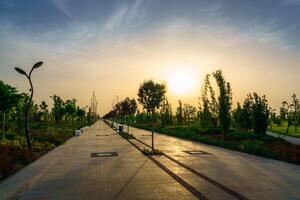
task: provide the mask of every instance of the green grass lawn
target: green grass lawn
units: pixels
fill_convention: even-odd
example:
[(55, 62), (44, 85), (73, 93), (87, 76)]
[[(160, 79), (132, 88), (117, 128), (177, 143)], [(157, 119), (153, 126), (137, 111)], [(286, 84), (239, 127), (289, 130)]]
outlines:
[[(276, 133), (282, 134), (286, 135), (285, 134), (287, 126), (287, 123), (284, 123), (280, 126), (279, 126), (275, 124), (272, 125), (272, 128), (269, 127), (269, 130)], [(297, 131), (295, 131), (295, 126), (290, 126), (289, 131), (287, 135), (289, 136), (298, 137), (300, 138), (300, 127), (297, 128)]]

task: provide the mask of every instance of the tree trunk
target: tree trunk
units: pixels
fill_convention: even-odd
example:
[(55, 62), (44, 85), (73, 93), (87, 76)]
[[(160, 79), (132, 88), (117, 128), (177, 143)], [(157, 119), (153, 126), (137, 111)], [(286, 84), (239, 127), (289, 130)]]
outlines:
[(290, 126), (290, 122), (288, 122), (287, 129), (286, 128), (286, 133), (285, 133), (287, 136)]

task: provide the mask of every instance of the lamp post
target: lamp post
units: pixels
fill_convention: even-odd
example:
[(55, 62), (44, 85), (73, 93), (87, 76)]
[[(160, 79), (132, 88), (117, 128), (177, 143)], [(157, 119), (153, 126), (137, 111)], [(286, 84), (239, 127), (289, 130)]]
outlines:
[(42, 62), (36, 62), (38, 63), (34, 64), (28, 75), (27, 74), (23, 69), (16, 67), (15, 68), (16, 71), (21, 74), (26, 76), (28, 79), (31, 87), (29, 91), (31, 92), (30, 98), (28, 103), (26, 107), (25, 116), (25, 132), (26, 142), (29, 149), (30, 150), (32, 150), (31, 141), (30, 143), (29, 126), (29, 111), (33, 96), (33, 91), (34, 93), (33, 86), (31, 79), (31, 75), (34, 69), (38, 68), (44, 63)]

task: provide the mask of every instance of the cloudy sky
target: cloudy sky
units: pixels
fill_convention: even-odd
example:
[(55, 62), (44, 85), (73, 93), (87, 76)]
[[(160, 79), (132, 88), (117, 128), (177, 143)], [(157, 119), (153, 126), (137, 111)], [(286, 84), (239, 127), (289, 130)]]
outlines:
[(33, 73), (33, 79), (36, 89), (34, 99), (38, 102), (44, 99), (50, 102), (49, 96), (55, 93), (65, 98), (77, 98), (80, 105), (88, 105), (93, 91), (95, 91), (99, 102), (99, 108), (101, 115), (110, 109), (112, 100), (117, 95), (121, 98), (126, 96), (135, 97), (140, 83), (144, 80), (150, 78), (160, 81), (172, 80), (172, 72), (185, 72), (195, 86), (187, 93), (179, 94), (169, 89), (168, 96), (175, 108), (177, 99), (197, 105), (201, 85), (204, 75), (218, 69), (222, 69), (227, 80), (231, 82), (235, 101), (242, 101), (248, 92), (256, 91), (260, 94), (265, 94), (269, 100), (270, 105), (278, 109), (282, 100), (288, 99), (292, 93), (300, 94), (300, 0), (118, 0), (0, 0), (0, 79), (24, 92), (29, 88), (26, 80), (14, 71), (13, 67), (19, 66), (29, 69), (32, 64), (40, 60), (44, 61), (44, 66)]

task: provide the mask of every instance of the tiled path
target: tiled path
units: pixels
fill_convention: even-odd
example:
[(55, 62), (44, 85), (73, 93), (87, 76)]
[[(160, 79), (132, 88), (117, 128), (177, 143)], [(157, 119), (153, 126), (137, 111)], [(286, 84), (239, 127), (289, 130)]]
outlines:
[[(98, 121), (83, 135), (79, 137), (74, 137), (65, 144), (57, 148), (24, 169), (0, 185), (0, 199), (67, 199), (153, 199), (197, 199), (192, 194), (125, 140), (118, 135), (102, 121)], [(116, 157), (94, 158), (90, 158), (91, 152), (110, 152), (112, 151), (116, 152), (120, 155)]]
[[(177, 163), (163, 156), (157, 159), (170, 169), (196, 188), (205, 194), (211, 199), (230, 199), (222, 194), (220, 190), (210, 186), (216, 184), (209, 184), (204, 180), (208, 177), (213, 182), (219, 183), (237, 193), (249, 199), (272, 199), (270, 200), (281, 199), (285, 200), (292, 199), (300, 199), (300, 166), (283, 162), (234, 151), (190, 141), (155, 133), (155, 147), (161, 150), (172, 159), (178, 162)], [(134, 135), (137, 139), (151, 146), (151, 132), (130, 127), (130, 133)], [(183, 151), (203, 151), (209, 154), (193, 155), (187, 154)], [(178, 163), (186, 167), (180, 167)], [(194, 174), (198, 173), (202, 178)], [(138, 144), (142, 147), (142, 143)]]
[[(166, 155), (149, 157), (144, 156), (138, 149), (147, 147), (151, 143), (150, 132), (130, 127), (130, 131), (138, 140), (133, 139), (126, 141), (117, 134), (103, 122), (99, 121), (80, 137), (74, 137), (65, 144), (57, 148), (4, 182), (0, 184), (0, 199), (49, 199), (181, 199), (264, 199), (300, 199), (300, 167), (296, 165), (259, 157), (180, 139), (159, 134), (155, 134), (155, 142), (156, 148), (162, 149)], [(98, 152), (118, 152), (118, 157), (91, 158), (91, 153)], [(204, 151), (204, 154), (196, 155), (187, 154), (183, 151)]]

